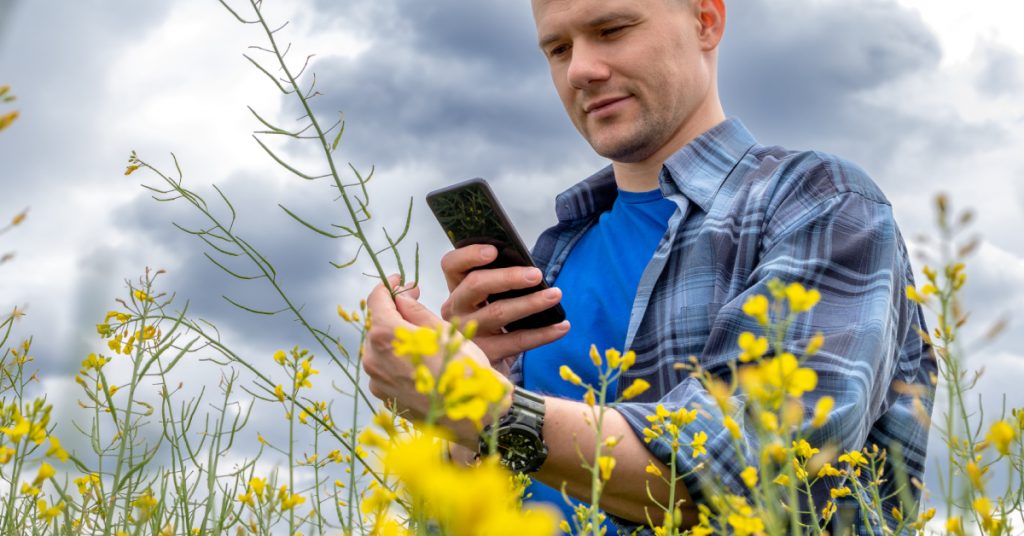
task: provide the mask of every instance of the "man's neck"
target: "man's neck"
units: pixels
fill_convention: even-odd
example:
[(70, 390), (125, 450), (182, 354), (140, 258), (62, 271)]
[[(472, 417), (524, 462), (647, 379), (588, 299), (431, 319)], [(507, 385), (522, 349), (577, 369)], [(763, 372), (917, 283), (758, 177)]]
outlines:
[(721, 106), (716, 100), (705, 110), (692, 120), (683, 125), (672, 138), (651, 156), (641, 161), (635, 162), (612, 162), (615, 179), (619, 189), (631, 192), (642, 192), (654, 190), (659, 188), (659, 179), (664, 162), (672, 155), (699, 136), (725, 120), (725, 115)]

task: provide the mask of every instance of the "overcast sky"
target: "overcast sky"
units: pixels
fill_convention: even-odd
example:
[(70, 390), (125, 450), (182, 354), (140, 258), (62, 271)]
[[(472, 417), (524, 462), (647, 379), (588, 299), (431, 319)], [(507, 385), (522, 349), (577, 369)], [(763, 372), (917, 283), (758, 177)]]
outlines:
[[(373, 284), (354, 270), (337, 272), (327, 262), (344, 262), (353, 247), (307, 233), (276, 208), (280, 202), (320, 223), (340, 222), (341, 209), (324, 183), (305, 183), (276, 167), (248, 135), (259, 126), (246, 109), (250, 104), (266, 117), (289, 124), (301, 113), (241, 57), (248, 44), (263, 44), (255, 28), (240, 25), (214, 0), (168, 2), (0, 0), (0, 84), (12, 85), (22, 118), (0, 136), (0, 218), (31, 206), (29, 221), (0, 243), (0, 251), (17, 250), (16, 262), (0, 267), (0, 307), (27, 303), (29, 314), (19, 329), (36, 335), (36, 355), (51, 392), (59, 397), (84, 355), (98, 346), (92, 327), (113, 304), (113, 298), (147, 266), (168, 269), (163, 288), (192, 303), (192, 311), (218, 323), (233, 344), (265, 364), (275, 348), (309, 344), (294, 328), (239, 313), (220, 298), (225, 293), (259, 307), (278, 307), (260, 284), (233, 282), (206, 261), (197, 242), (170, 225), (197, 221), (193, 212), (151, 200), (138, 183), (156, 184), (150, 175), (122, 175), (130, 150), (170, 172), (172, 150), (183, 164), (186, 183), (207, 195), (217, 183), (237, 204), (240, 230), (277, 265), (287, 288), (306, 311), (329, 324), (336, 305), (354, 306)], [(937, 191), (949, 192), (957, 206), (973, 206), (984, 243), (970, 264), (967, 303), (978, 331), (1001, 314), (1024, 315), (1024, 55), (1024, 41), (1017, 27), (1024, 13), (1017, 3), (1000, 1), (854, 0), (747, 0), (732, 3), (721, 53), (720, 87), (727, 114), (740, 117), (762, 143), (835, 152), (862, 165), (887, 193), (907, 241), (933, 231), (931, 199)], [(267, 2), (271, 18), (292, 21), (283, 34), (294, 43), (293, 58), (312, 54), (320, 92), (314, 107), (328, 124), (344, 111), (348, 126), (338, 157), (364, 171), (377, 166), (371, 194), (376, 220), (397, 227), (410, 196), (414, 204), (412, 237), (421, 247), (423, 300), (436, 308), (446, 293), (437, 263), (449, 246), (422, 201), (425, 191), (475, 175), (489, 178), (528, 243), (554, 221), (553, 196), (604, 164), (576, 134), (554, 94), (526, 0), (354, 0)], [(1006, 392), (1011, 406), (1024, 404), (1017, 387), (1024, 378), (1024, 338), (1015, 321), (1007, 335), (975, 356), (973, 363), (988, 369), (981, 387), (994, 404)], [(311, 147), (278, 146), (298, 162), (316, 163)]]

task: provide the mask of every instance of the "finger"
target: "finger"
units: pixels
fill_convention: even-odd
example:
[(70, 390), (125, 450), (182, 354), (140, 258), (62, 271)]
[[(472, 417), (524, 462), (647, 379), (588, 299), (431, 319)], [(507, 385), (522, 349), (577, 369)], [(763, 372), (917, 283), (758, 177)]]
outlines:
[(475, 341), (493, 362), (539, 347), (559, 339), (567, 334), (570, 329), (570, 324), (567, 320), (556, 324), (537, 329), (520, 330), (506, 334), (477, 339)]
[(489, 295), (495, 294), (509, 290), (530, 288), (540, 283), (542, 278), (542, 272), (536, 267), (509, 267), (497, 269), (480, 270), (472, 272), (465, 277), (461, 284), (450, 293), (449, 300), (449, 311), (451, 315), (464, 317), (480, 308), (480, 304), (486, 301)]
[(405, 285), (397, 289), (398, 295), (410, 297), (415, 300), (418, 300), (421, 294), (421, 290), (417, 282), (412, 282)]
[[(373, 319), (368, 337), (368, 341), (373, 348), (383, 351), (387, 349), (391, 343), (394, 326), (403, 321), (402, 317), (397, 308), (387, 288), (382, 284), (378, 284), (367, 297), (368, 314)], [(389, 284), (393, 288), (398, 285), (399, 277), (396, 273), (388, 277)]]
[(403, 319), (413, 324), (420, 326), (425, 326), (433, 328), (444, 323), (442, 319), (435, 314), (422, 304), (406, 293), (396, 296), (396, 302), (397, 310)]
[[(468, 315), (463, 321), (476, 320), (479, 333), (500, 333), (502, 328), (512, 322), (549, 309), (560, 302), (563, 293), (557, 287), (553, 287), (528, 294), (528, 295), (515, 298), (504, 299), (491, 302), (482, 308)], [(445, 320), (452, 321), (450, 317)]]
[(456, 249), (445, 254), (441, 260), (441, 266), (450, 292), (455, 289), (472, 269), (489, 264), (497, 257), (497, 250), (494, 246), (485, 244), (473, 244)]
[[(367, 298), (367, 305), (375, 320), (379, 319), (390, 312), (395, 310), (394, 302), (387, 288), (383, 283), (379, 283), (371, 292)], [(393, 288), (399, 284), (400, 278), (398, 274), (393, 274), (388, 277), (389, 285)]]

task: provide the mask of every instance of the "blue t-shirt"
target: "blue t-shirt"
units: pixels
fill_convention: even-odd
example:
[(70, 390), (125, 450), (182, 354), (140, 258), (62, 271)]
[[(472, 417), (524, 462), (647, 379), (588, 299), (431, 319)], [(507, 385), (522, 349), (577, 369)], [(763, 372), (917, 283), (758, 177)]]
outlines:
[[(598, 387), (598, 373), (589, 357), (589, 347), (594, 343), (602, 355), (607, 348), (615, 348), (623, 352), (629, 318), (641, 276), (665, 232), (669, 219), (677, 208), (675, 203), (664, 198), (661, 191), (631, 192), (620, 190), (611, 209), (600, 215), (598, 222), (582, 236), (569, 254), (555, 284), (563, 293), (561, 304), (571, 325), (570, 331), (561, 339), (527, 352), (522, 359), (524, 388), (540, 394), (581, 401), (586, 389), (563, 381), (558, 372), (560, 365), (567, 365), (587, 383)], [(547, 502), (560, 507), (566, 519), (571, 519), (573, 511), (564, 501), (559, 490), (534, 481), (526, 492), (532, 495), (528, 502)], [(616, 388), (613, 384), (608, 391), (609, 400), (615, 396)], [(609, 534), (615, 531), (608, 521)]]

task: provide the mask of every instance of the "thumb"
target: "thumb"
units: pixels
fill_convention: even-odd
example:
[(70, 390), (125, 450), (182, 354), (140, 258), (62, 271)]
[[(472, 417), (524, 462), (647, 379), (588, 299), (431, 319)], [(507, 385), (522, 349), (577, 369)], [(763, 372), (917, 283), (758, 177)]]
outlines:
[(442, 319), (407, 293), (401, 293), (396, 296), (395, 304), (400, 315), (409, 322), (419, 326), (425, 326), (433, 328), (444, 323)]

